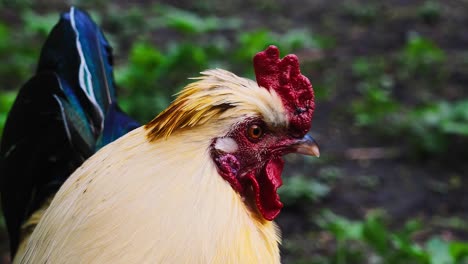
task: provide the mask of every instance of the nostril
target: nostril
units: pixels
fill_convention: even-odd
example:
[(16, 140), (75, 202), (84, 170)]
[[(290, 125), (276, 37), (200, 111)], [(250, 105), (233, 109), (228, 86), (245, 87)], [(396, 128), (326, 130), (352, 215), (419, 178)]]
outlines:
[(296, 115), (299, 115), (307, 111), (307, 109), (303, 107), (296, 107), (295, 112)]

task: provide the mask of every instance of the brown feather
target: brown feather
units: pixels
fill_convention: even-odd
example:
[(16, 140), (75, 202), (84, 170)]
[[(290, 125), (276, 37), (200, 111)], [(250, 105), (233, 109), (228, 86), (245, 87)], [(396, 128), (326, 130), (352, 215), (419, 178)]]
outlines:
[(150, 141), (161, 139), (166, 139), (175, 132), (180, 132), (186, 129), (195, 127), (224, 118), (233, 118), (250, 115), (255, 115), (260, 116), (270, 121), (273, 125), (278, 124), (286, 125), (286, 117), (284, 113), (284, 109), (279, 97), (275, 93), (259, 87), (256, 83), (250, 80), (239, 77), (229, 72), (221, 70), (211, 70), (202, 73), (203, 77), (195, 78), (199, 80), (186, 86), (178, 95), (168, 108), (147, 124), (144, 127), (149, 131), (147, 136)]

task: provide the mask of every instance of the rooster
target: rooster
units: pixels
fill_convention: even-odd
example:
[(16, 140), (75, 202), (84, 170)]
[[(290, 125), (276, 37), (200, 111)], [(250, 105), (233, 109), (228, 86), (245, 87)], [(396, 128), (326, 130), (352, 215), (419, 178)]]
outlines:
[(308, 134), (315, 106), (313, 90), (309, 80), (301, 74), (297, 57), (291, 54), (281, 59), (277, 47), (271, 46), (255, 55), (253, 61), (256, 77), (256, 83), (221, 69), (207, 70), (181, 91), (169, 107), (144, 126), (140, 126), (117, 106), (113, 79), (111, 49), (101, 32), (87, 14), (73, 7), (69, 12), (63, 14), (44, 45), (36, 75), (23, 86), (7, 120), (0, 150), (2, 177), (2, 199), (15, 263), (279, 263), (280, 232), (274, 221), (283, 207), (276, 190), (282, 185), (283, 154), (294, 153), (319, 156), (318, 146)]

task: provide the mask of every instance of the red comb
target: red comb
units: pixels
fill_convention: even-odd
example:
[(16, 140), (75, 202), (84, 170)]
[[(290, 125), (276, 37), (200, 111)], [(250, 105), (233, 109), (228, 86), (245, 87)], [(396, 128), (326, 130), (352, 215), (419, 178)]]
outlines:
[(291, 129), (299, 136), (303, 136), (309, 131), (315, 106), (314, 99), (314, 94), (311, 83), (308, 78), (301, 74), (298, 59), (296, 55), (292, 54), (286, 56), (282, 59), (279, 58), (279, 51), (277, 47), (272, 45), (265, 50), (256, 54), (253, 60), (256, 77), (258, 85), (270, 90), (274, 90), (280, 96), (288, 114)]

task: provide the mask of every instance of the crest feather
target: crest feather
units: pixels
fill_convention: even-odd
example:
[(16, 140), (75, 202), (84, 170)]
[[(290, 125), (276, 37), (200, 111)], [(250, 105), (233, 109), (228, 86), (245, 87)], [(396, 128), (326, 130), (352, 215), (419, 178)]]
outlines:
[(268, 123), (273, 126), (284, 125), (288, 122), (281, 99), (274, 91), (269, 91), (263, 88), (259, 87), (257, 83), (251, 80), (239, 77), (232, 73), (221, 69), (216, 69), (203, 72), (201, 77), (193, 78), (197, 81), (186, 86), (177, 96), (170, 106), (144, 127), (149, 130), (148, 137), (151, 141), (162, 138), (167, 138), (177, 130), (199, 126), (207, 123), (208, 121), (226, 119), (228, 118), (235, 119), (246, 116), (260, 116)]

